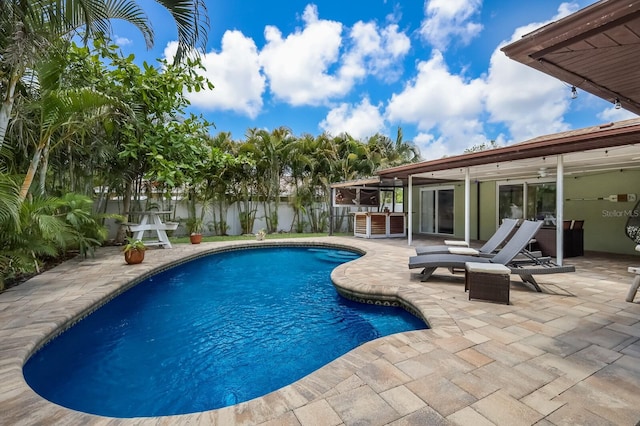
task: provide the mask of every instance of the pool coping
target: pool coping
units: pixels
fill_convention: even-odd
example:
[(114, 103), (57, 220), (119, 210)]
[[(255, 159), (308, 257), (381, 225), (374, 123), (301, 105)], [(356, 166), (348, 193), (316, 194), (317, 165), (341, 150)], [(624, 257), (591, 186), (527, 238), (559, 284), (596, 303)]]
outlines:
[[(357, 251), (362, 257), (338, 266), (331, 272), (331, 279), (338, 292), (349, 298), (368, 303), (403, 307), (426, 321), (429, 310), (410, 301), (410, 293), (403, 293), (399, 286), (377, 286), (351, 279), (348, 275), (349, 268), (373, 255), (378, 246), (368, 246), (365, 241), (353, 240), (339, 240), (323, 239), (292, 239), (253, 241), (239, 241), (178, 246), (173, 249), (150, 249), (144, 262), (136, 267), (125, 264), (117, 248), (102, 248), (98, 250), (95, 258), (75, 258), (16, 287), (9, 289), (0, 295), (0, 303), (17, 303), (27, 297), (36, 300), (40, 295), (39, 288), (43, 289), (55, 279), (64, 277), (64, 282), (74, 282), (78, 279), (83, 279), (82, 266), (91, 266), (108, 259), (113, 268), (100, 274), (102, 279), (83, 285), (88, 293), (96, 292), (93, 297), (80, 296), (73, 299), (73, 306), (69, 307), (65, 296), (67, 292), (64, 288), (58, 288), (56, 292), (62, 292), (63, 306), (40, 305), (42, 309), (30, 312), (29, 318), (39, 318), (30, 324), (18, 323), (8, 329), (0, 328), (0, 338), (8, 344), (0, 351), (0, 389), (12, 388), (0, 398), (0, 405), (9, 404), (14, 424), (33, 424), (46, 418), (66, 423), (92, 423), (106, 419), (125, 424), (134, 419), (114, 418), (79, 412), (47, 401), (32, 390), (24, 380), (22, 368), (28, 359), (46, 343), (103, 305), (147, 278), (177, 265), (212, 254), (236, 250), (283, 246), (292, 247), (323, 247)], [(314, 380), (315, 375), (323, 374), (323, 370), (332, 369), (332, 364), (340, 364), (341, 357), (299, 380), (269, 394), (235, 405), (205, 412), (171, 416), (135, 418), (141, 420), (181, 418), (189, 421), (207, 414), (224, 418), (227, 411), (260, 413), (265, 402), (274, 400), (289, 401), (281, 408), (289, 410), (300, 407), (303, 402), (290, 398), (294, 387), (305, 387), (305, 382)], [(257, 422), (267, 421), (282, 414), (283, 410), (276, 410), (273, 414), (253, 419)], [(47, 291), (44, 298), (50, 300), (58, 297)], [(164, 260), (153, 259), (153, 255), (163, 253)], [(18, 331), (22, 326), (27, 326), (27, 330)], [(323, 388), (320, 395), (328, 390)]]
[[(3, 409), (3, 420), (12, 425), (56, 424), (155, 425), (160, 424), (285, 425), (342, 424), (389, 424), (397, 421), (418, 424), (443, 423), (476, 423), (511, 424), (504, 419), (518, 418), (521, 424), (533, 424), (545, 419), (549, 424), (579, 418), (594, 423), (635, 424), (640, 418), (640, 373), (637, 361), (640, 357), (640, 304), (623, 302), (628, 287), (625, 261), (580, 258), (577, 273), (546, 276), (542, 294), (512, 282), (512, 306), (468, 301), (458, 277), (438, 276), (424, 284), (407, 266), (407, 259), (415, 250), (403, 241), (379, 241), (342, 237), (309, 238), (178, 245), (172, 249), (150, 249), (142, 265), (127, 265), (116, 247), (98, 249), (95, 258), (70, 260), (0, 295), (0, 405)], [(21, 367), (40, 344), (60, 330), (139, 281), (170, 266), (214, 252), (273, 245), (334, 247), (364, 252), (363, 257), (336, 267), (330, 276), (338, 291), (369, 303), (403, 303), (428, 320), (431, 329), (400, 333), (368, 342), (297, 381), (271, 393), (237, 405), (204, 412), (175, 416), (123, 419), (98, 416), (63, 408), (40, 397), (25, 383)]]

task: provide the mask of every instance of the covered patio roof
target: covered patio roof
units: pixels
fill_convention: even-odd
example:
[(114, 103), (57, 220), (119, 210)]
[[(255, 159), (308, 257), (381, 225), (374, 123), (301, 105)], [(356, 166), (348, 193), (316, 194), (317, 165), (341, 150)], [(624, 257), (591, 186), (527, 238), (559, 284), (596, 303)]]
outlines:
[(541, 178), (554, 175), (557, 163), (557, 155), (563, 154), (564, 175), (592, 173), (613, 170), (640, 168), (640, 118), (628, 120), (543, 136), (524, 142), (503, 147), (400, 166), (379, 171), (378, 175), (383, 179), (400, 179), (406, 182), (410, 174), (415, 179), (412, 183), (419, 184), (431, 180), (451, 181), (464, 179), (467, 167), (471, 179), (482, 181), (510, 179)]
[(612, 102), (618, 99), (623, 108), (640, 115), (640, 68), (637, 61), (640, 56), (640, 1), (626, 0), (601, 0), (562, 19), (549, 24), (531, 33), (524, 35), (521, 39), (502, 48), (503, 52), (510, 58), (561, 80), (580, 89)]

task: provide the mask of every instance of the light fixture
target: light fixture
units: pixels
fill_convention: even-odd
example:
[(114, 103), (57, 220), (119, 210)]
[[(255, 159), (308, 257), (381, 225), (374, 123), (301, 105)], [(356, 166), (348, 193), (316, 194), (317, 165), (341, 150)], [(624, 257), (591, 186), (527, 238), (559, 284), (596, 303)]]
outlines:
[(619, 98), (616, 97), (614, 101), (614, 107), (615, 109), (619, 109), (621, 108), (621, 104)]
[(547, 168), (545, 167), (540, 167), (538, 171), (538, 176), (542, 178), (546, 177), (547, 175)]
[(571, 99), (576, 99), (578, 96), (577, 88), (574, 86), (572, 86), (571, 89)]

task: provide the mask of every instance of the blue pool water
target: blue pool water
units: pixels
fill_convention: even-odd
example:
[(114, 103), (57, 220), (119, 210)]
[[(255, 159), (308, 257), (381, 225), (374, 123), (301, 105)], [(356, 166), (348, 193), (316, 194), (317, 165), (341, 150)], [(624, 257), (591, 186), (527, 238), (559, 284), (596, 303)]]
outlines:
[(51, 401), (79, 411), (115, 417), (155, 416), (190, 413), (224, 407), (267, 394), (301, 378), (365, 342), (383, 336), (403, 331), (426, 328), (423, 322), (401, 309), (355, 303), (338, 296), (331, 283), (330, 273), (337, 265), (358, 257), (355, 253), (324, 248), (281, 247), (240, 250), (213, 254), (162, 272), (144, 281), (111, 301), (53, 340), (30, 358), (24, 368), (25, 379), (34, 390)]

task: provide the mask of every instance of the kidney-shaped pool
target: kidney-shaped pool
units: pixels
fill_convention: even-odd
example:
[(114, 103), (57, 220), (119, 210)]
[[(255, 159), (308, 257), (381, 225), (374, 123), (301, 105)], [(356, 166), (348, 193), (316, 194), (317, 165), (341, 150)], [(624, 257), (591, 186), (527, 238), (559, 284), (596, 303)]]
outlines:
[(237, 250), (213, 254), (190, 261), (152, 276), (112, 300), (45, 345), (28, 360), (24, 368), (24, 375), (29, 385), (44, 398), (66, 407), (80, 411), (114, 417), (156, 416), (191, 413), (224, 407), (258, 397), (292, 383), (365, 342), (383, 336), (399, 332), (426, 328), (425, 323), (402, 309), (355, 303), (340, 297), (331, 284), (330, 273), (337, 265), (356, 258), (359, 254), (343, 250), (307, 247), (273, 247)]

